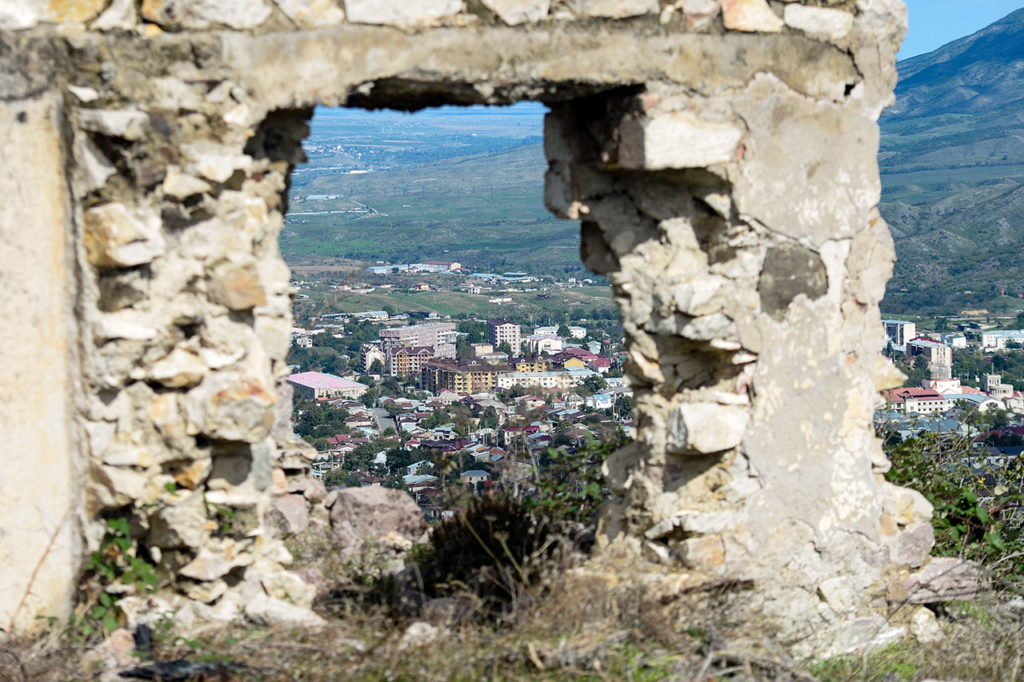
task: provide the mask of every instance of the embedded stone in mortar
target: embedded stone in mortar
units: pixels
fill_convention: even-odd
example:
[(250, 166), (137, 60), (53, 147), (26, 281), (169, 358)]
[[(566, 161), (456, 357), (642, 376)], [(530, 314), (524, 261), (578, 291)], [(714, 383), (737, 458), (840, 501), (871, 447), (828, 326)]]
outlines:
[(824, 263), (819, 255), (810, 249), (797, 245), (785, 245), (770, 248), (761, 271), (758, 286), (762, 311), (781, 321), (790, 303), (800, 294), (804, 294), (811, 300), (815, 300), (825, 295), (828, 289), (827, 276)]
[(711, 454), (725, 451), (737, 447), (741, 442), (750, 417), (748, 410), (742, 407), (722, 405), (715, 403), (684, 403), (674, 410), (669, 418), (667, 448), (670, 453), (679, 454)]

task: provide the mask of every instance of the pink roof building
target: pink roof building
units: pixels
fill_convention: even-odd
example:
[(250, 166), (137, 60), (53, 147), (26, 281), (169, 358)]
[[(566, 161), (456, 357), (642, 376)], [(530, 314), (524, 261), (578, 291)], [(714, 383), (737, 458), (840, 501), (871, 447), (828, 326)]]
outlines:
[(368, 389), (366, 385), (330, 374), (315, 372), (304, 372), (288, 376), (287, 380), (294, 388), (296, 393), (301, 397), (309, 399), (334, 398), (357, 398), (364, 394)]

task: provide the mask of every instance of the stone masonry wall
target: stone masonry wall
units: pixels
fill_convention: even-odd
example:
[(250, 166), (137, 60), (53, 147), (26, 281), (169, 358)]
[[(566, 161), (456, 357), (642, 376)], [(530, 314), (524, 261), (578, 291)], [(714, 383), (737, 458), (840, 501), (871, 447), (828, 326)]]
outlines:
[[(906, 10), (898, 0), (142, 0), (9, 0), (0, 7), (0, 121), (31, 117), (22, 129), (5, 123), (3, 187), (11, 200), (0, 228), (36, 248), (0, 261), (4, 283), (44, 274), (50, 288), (24, 290), (29, 300), (52, 311), (45, 320), (16, 305), (4, 309), (47, 345), (21, 355), (26, 370), (51, 369), (48, 406), (29, 400), (0, 412), (26, 496), (48, 491), (47, 510), (0, 537), (0, 557), (19, 551), (36, 570), (0, 588), (0, 620), (22, 628), (37, 614), (67, 609), (70, 575), (102, 537), (104, 516), (129, 515), (142, 551), (160, 566), (160, 601), (182, 620), (249, 618), (310, 622), (311, 589), (285, 570), (290, 557), (266, 522), (271, 504), (323, 495), (304, 479), (312, 452), (289, 431), (290, 395), (283, 385), (293, 291), (278, 249), (289, 172), (300, 160), (314, 104), (397, 108), (536, 100), (546, 102), (547, 202), (556, 213), (581, 222), (584, 262), (611, 279), (627, 333), (630, 376), (637, 390), (638, 441), (606, 465), (615, 496), (601, 517), (601, 554), (700, 580), (754, 580), (753, 604), (793, 646), (844, 648), (887, 633), (880, 607), (899, 598), (901, 579), (926, 560), (931, 544), (928, 505), (921, 496), (883, 482), (887, 463), (869, 423), (879, 390), (900, 380), (884, 362), (878, 307), (894, 259), (891, 237), (874, 207), (879, 199), (877, 116), (890, 101)], [(5, 354), (26, 345), (25, 334), (0, 336)], [(60, 438), (40, 440), (37, 424), (45, 416)], [(30, 379), (4, 374), (5, 389)]]

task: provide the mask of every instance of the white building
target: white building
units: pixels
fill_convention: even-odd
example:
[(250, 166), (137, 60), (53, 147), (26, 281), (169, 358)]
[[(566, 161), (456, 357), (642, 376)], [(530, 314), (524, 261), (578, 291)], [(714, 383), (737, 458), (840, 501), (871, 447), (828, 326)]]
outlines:
[(494, 348), (498, 348), (502, 343), (508, 343), (514, 355), (520, 354), (522, 345), (520, 326), (506, 319), (497, 319), (488, 321), (488, 341)]
[(560, 352), (563, 348), (564, 344), (562, 339), (554, 334), (535, 334), (526, 338), (526, 346), (529, 352), (533, 355), (538, 355), (543, 353), (550, 354)]
[(984, 349), (993, 350), (1002, 350), (1006, 349), (1008, 343), (1012, 342), (1024, 344), (1024, 330), (997, 330), (991, 331), (981, 332), (981, 344)]
[(886, 335), (895, 349), (903, 351), (908, 341), (917, 337), (916, 327), (916, 323), (912, 322), (896, 320), (883, 320), (883, 324)]

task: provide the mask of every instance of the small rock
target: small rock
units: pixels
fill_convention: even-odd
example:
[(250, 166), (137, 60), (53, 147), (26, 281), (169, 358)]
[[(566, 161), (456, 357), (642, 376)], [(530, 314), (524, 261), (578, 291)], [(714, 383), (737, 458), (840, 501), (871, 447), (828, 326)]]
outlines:
[(443, 632), (442, 628), (430, 624), (422, 621), (418, 621), (409, 625), (400, 639), (398, 645), (398, 649), (402, 650), (420, 647), (432, 644), (440, 638)]
[(482, 0), (483, 4), (489, 9), (494, 12), (508, 25), (515, 25), (540, 21), (547, 16), (550, 6), (550, 0)]
[(115, 202), (89, 209), (84, 216), (84, 243), (87, 260), (93, 265), (99, 267), (131, 267), (150, 262), (164, 253), (164, 241), (160, 233), (160, 222), (153, 216), (141, 216), (133, 213), (123, 204)]
[(797, 4), (790, 4), (785, 7), (784, 20), (787, 25), (803, 32), (815, 39), (834, 42), (842, 39), (848, 36), (852, 30), (854, 18), (852, 14), (843, 10), (813, 7)]
[(136, 0), (113, 0), (108, 8), (90, 25), (91, 30), (107, 31), (116, 29), (129, 30), (135, 27), (138, 23), (137, 4)]
[(332, 0), (276, 0), (277, 6), (291, 19), (302, 28), (315, 28), (340, 24), (344, 21), (345, 15), (341, 8)]
[(247, 566), (252, 563), (253, 557), (249, 552), (243, 551), (232, 539), (226, 539), (216, 543), (212, 542), (200, 550), (196, 558), (180, 569), (179, 573), (183, 576), (199, 581), (212, 581), (225, 575), (237, 567)]
[(104, 186), (109, 178), (116, 173), (116, 168), (86, 135), (78, 135), (75, 140), (73, 150), (76, 162), (76, 170), (81, 180), (85, 192), (91, 192)]
[(183, 173), (178, 168), (173, 167), (169, 168), (162, 184), (162, 189), (164, 194), (178, 199), (184, 199), (190, 196), (206, 193), (211, 191), (211, 187), (208, 183), (193, 176)]
[(208, 370), (206, 365), (198, 355), (185, 349), (176, 348), (168, 355), (154, 363), (150, 370), (150, 376), (155, 380), (168, 388), (180, 388), (193, 386), (201, 382)]
[(211, 299), (232, 310), (238, 311), (250, 309), (257, 306), (265, 305), (267, 301), (266, 293), (254, 268), (249, 266), (242, 266), (231, 263), (226, 263), (217, 267), (212, 274), (208, 287)]
[(271, 9), (264, 0), (233, 0), (229, 3), (218, 0), (143, 0), (141, 10), (143, 19), (167, 28), (206, 29), (220, 24), (235, 29), (249, 29), (258, 27), (270, 17)]
[(349, 21), (353, 23), (376, 24), (399, 26), (430, 25), (445, 17), (457, 14), (463, 10), (463, 0), (419, 0), (413, 3), (406, 0), (345, 0), (345, 9)]
[(640, 118), (626, 118), (620, 126), (619, 164), (625, 168), (652, 170), (699, 168), (734, 161), (743, 132), (738, 124), (704, 120), (689, 112), (652, 112), (649, 116)]
[(914, 524), (899, 532), (890, 548), (892, 562), (897, 565), (908, 565), (915, 568), (921, 566), (927, 559), (934, 544), (934, 528), (930, 522), (923, 522)]
[(202, 494), (198, 492), (189, 494), (179, 493), (176, 497), (182, 498), (174, 504), (165, 504), (149, 517), (150, 528), (147, 540), (148, 545), (164, 548), (189, 548), (198, 549), (202, 544), (206, 536), (205, 528), (208, 521)]
[(657, 14), (660, 9), (658, 0), (577, 0), (576, 5), (578, 13), (585, 16), (612, 18), (624, 18), (649, 14)]
[(721, 8), (717, 0), (682, 0), (682, 9), (688, 28), (692, 30), (702, 30), (710, 26), (721, 10)]
[(124, 628), (118, 628), (111, 633), (101, 644), (85, 653), (81, 660), (81, 669), (91, 678), (99, 670), (113, 670), (127, 667), (134, 663), (135, 659), (132, 654), (134, 647), (134, 641), (130, 632)]
[(908, 595), (907, 601), (912, 604), (929, 604), (974, 598), (980, 590), (984, 575), (984, 569), (977, 563), (950, 557), (933, 558), (919, 571), (911, 575), (903, 584)]
[(910, 632), (921, 644), (932, 644), (942, 641), (943, 637), (943, 633), (933, 612), (929, 609), (925, 607), (920, 607), (912, 614), (910, 625)]
[(99, 98), (99, 93), (93, 88), (86, 86), (82, 86), (68, 85), (67, 88), (78, 100), (84, 103), (89, 103)]
[(306, 528), (309, 522), (309, 514), (307, 501), (300, 495), (286, 495), (281, 497), (277, 497), (272, 500), (271, 507), (279, 516), (282, 522), (282, 530), (289, 535), (300, 532)]
[(244, 614), (253, 622), (260, 625), (274, 624), (293, 625), (303, 627), (319, 627), (324, 625), (326, 621), (309, 609), (294, 605), (280, 599), (276, 599), (264, 594), (260, 594), (247, 600), (244, 606)]
[(12, 2), (0, 3), (0, 29), (9, 30), (22, 30), (30, 28), (39, 23), (41, 19), (38, 3), (30, 2), (26, 0), (16, 0)]
[(771, 9), (766, 0), (722, 0), (722, 9), (724, 24), (727, 29), (748, 32), (779, 32), (784, 28), (784, 23)]
[(79, 116), (80, 126), (85, 130), (101, 134), (110, 137), (120, 138), (132, 141), (141, 139), (146, 133), (149, 125), (149, 118), (145, 113), (137, 110), (82, 110)]

